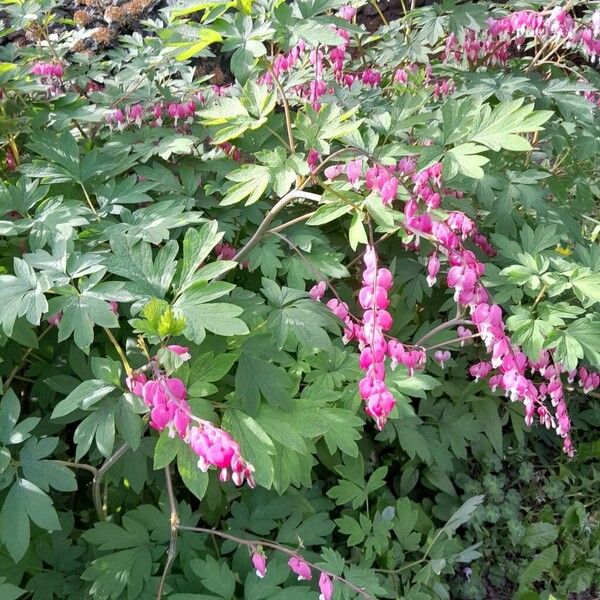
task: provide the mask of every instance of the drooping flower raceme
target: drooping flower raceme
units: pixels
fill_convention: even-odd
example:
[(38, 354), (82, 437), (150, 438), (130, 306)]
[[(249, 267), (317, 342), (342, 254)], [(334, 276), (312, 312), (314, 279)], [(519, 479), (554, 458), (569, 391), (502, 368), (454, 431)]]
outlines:
[[(254, 487), (253, 466), (243, 459), (239, 446), (229, 433), (209, 422), (193, 415), (186, 399), (187, 392), (183, 381), (177, 378), (169, 378), (156, 370), (154, 378), (149, 379), (142, 373), (128, 376), (126, 382), (130, 391), (141, 398), (150, 409), (150, 425), (158, 431), (168, 430), (170, 437), (178, 437), (188, 445), (198, 457), (198, 467), (205, 472), (211, 467), (218, 469), (220, 481), (226, 482), (230, 477), (237, 486), (246, 481), (250, 487)], [(170, 349), (181, 356), (187, 354), (187, 348), (174, 346)]]

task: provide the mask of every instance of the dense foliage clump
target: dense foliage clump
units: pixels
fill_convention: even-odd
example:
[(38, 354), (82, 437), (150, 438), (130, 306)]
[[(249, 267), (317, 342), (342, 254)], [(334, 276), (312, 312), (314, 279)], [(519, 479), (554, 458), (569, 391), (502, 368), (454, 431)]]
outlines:
[(82, 0), (71, 15), (65, 2), (4, 0), (0, 76), (0, 347), (0, 599), (193, 600), (372, 599), (594, 598), (600, 585), (599, 487), (600, 289), (599, 211), (600, 79), (594, 66), (600, 53), (600, 13), (586, 3), (493, 5), (450, 1), (429, 6), (402, 5), (394, 15), (370, 1), (382, 24), (375, 30), (364, 18), (364, 4), (325, 0), (154, 3), (129, 1), (109, 5)]

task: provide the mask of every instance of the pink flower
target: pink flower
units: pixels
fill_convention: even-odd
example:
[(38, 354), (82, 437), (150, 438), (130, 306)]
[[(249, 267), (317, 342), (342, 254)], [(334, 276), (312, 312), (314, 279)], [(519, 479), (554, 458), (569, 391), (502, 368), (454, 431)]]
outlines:
[(346, 173), (349, 181), (353, 186), (359, 181), (362, 171), (362, 159), (356, 159), (348, 162), (346, 166)]
[(127, 376), (126, 380), (126, 384), (129, 390), (134, 394), (141, 397), (144, 384), (147, 382), (147, 378), (145, 374), (140, 373), (138, 374), (134, 374)]
[(434, 360), (439, 363), (442, 369), (444, 368), (444, 364), (450, 359), (451, 355), (452, 354), (448, 351), (443, 351), (439, 350), (434, 353)]
[(384, 205), (391, 205), (396, 197), (398, 186), (398, 180), (394, 177), (390, 177), (382, 186), (380, 190), (381, 199)]
[(344, 167), (340, 164), (336, 164), (338, 165), (333, 165), (328, 167), (324, 170), (324, 174), (327, 179), (333, 179), (337, 177), (342, 174)]
[(47, 321), (50, 326), (58, 326), (61, 320), (63, 315), (61, 311), (58, 312), (52, 315), (47, 318)]
[(332, 581), (328, 574), (322, 571), (319, 580), (319, 587), (320, 591), (319, 600), (331, 600), (333, 593), (333, 586)]
[(350, 22), (356, 15), (357, 11), (355, 7), (349, 5), (340, 7), (338, 11), (338, 16)]
[(310, 568), (308, 564), (300, 557), (294, 556), (289, 559), (288, 564), (291, 570), (298, 576), (298, 581), (303, 580), (310, 581), (312, 578), (312, 573)]
[(141, 128), (142, 123), (142, 119), (144, 111), (143, 107), (139, 104), (135, 104), (137, 105), (132, 105), (129, 109), (128, 114), (129, 118), (133, 121)]
[(255, 570), (256, 575), (260, 578), (264, 578), (267, 570), (266, 558), (265, 554), (261, 551), (255, 551), (252, 556), (252, 562)]
[(336, 316), (342, 320), (344, 320), (348, 317), (349, 313), (348, 305), (344, 302), (340, 302), (340, 301), (336, 299), (332, 299), (327, 302), (327, 306)]
[(397, 69), (394, 75), (394, 82), (403, 85), (401, 84), (406, 84), (408, 81), (408, 74), (406, 70), (402, 68), (398, 68), (400, 69)]
[(222, 260), (232, 260), (235, 256), (237, 252), (236, 248), (229, 244), (225, 242), (219, 242), (214, 249), (217, 259)]
[(326, 284), (324, 281), (320, 281), (310, 289), (309, 294), (314, 301), (320, 301), (324, 295), (326, 288)]
[(436, 283), (438, 274), (440, 269), (440, 262), (437, 253), (433, 253), (429, 258), (427, 268), (428, 274), (426, 280), (430, 288)]
[(307, 162), (312, 172), (314, 172), (318, 166), (320, 162), (320, 155), (315, 149), (310, 149), (307, 158)]
[(166, 348), (170, 351), (178, 355), (182, 360), (186, 361), (192, 359), (188, 348), (180, 345), (168, 345)]
[(118, 315), (118, 304), (115, 300), (111, 300), (109, 303), (109, 307), (112, 313), (116, 315), (117, 313)]

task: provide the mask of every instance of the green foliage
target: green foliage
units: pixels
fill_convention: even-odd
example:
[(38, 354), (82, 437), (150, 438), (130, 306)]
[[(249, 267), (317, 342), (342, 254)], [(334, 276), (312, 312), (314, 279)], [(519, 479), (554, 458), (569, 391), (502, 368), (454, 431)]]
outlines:
[[(517, 600), (593, 598), (600, 588), (598, 391), (588, 395), (564, 372), (562, 378), (577, 454), (572, 461), (561, 455), (553, 428), (526, 428), (522, 403), (511, 402), (468, 374), (468, 367), (487, 356), (479, 333), (461, 341), (454, 330), (468, 315), (446, 288), (446, 263), (435, 287), (427, 286), (425, 266), (434, 249), (432, 235), (410, 229), (404, 209), (415, 183), (397, 169), (399, 188), (392, 203), (384, 204), (379, 191), (349, 181), (349, 160), (391, 168), (410, 158), (418, 170), (442, 163), (441, 205), (427, 212), (437, 220), (462, 211), (497, 252), (486, 254), (470, 239), (464, 243), (485, 267), (483, 282), (506, 315), (506, 330), (533, 363), (545, 350), (568, 370), (600, 371), (599, 75), (559, 34), (547, 45), (537, 35), (511, 47), (506, 64), (444, 57), (450, 33), (461, 48), (492, 19), (519, 10), (551, 10), (529, 1), (499, 5), (448, 0), (420, 7), (392, 7), (394, 21), (374, 31), (363, 0), (357, 20), (340, 17), (341, 1), (179, 0), (137, 20), (132, 2), (115, 4), (136, 27), (105, 45), (67, 15), (69, 2), (1, 0), (0, 41), (0, 478), (0, 600), (235, 600), (292, 600), (316, 597), (320, 569), (333, 577), (333, 600), (400, 598), (408, 600), (479, 600), (512, 596)], [(361, 310), (357, 297), (364, 246), (373, 243), (394, 280), (388, 309), (394, 323), (388, 335), (429, 350), (423, 371), (387, 368), (386, 383), (397, 403), (381, 432), (365, 416), (357, 383), (363, 377), (356, 340), (344, 344), (345, 324), (309, 292), (315, 282), (326, 282), (326, 299), (347, 302), (354, 324)], [(157, 433), (148, 404), (128, 386), (137, 375), (155, 379), (160, 371), (183, 382), (194, 423), (222, 428), (254, 469), (255, 489), (235, 485), (228, 470), (205, 468), (191, 442), (170, 426)], [(294, 552), (311, 562), (313, 581), (298, 581), (286, 563)], [(566, 6), (579, 25), (592, 23), (592, 7), (573, 1)], [(267, 574), (258, 579), (248, 556), (259, 551), (267, 555)], [(37, 61), (64, 68), (62, 77), (32, 74)], [(346, 43), (343, 74), (334, 72), (332, 50)], [(431, 357), (437, 348), (453, 352), (443, 367)], [(110, 36), (122, 25), (107, 12), (103, 15)], [(224, 87), (201, 74), (224, 72)], [(377, 85), (365, 83), (368, 68), (382, 77)]]

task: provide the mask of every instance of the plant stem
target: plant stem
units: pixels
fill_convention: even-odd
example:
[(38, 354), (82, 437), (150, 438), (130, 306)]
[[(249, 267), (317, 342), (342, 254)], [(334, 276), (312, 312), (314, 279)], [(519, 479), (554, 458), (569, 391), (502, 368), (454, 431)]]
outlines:
[(536, 306), (542, 299), (546, 292), (548, 288), (548, 284), (543, 284), (543, 285), (540, 291), (534, 301), (532, 308)]
[(378, 4), (377, 0), (370, 0), (371, 5), (374, 7), (378, 14), (382, 22), (385, 26), (386, 26), (390, 25), (385, 16), (381, 10)]
[[(273, 549), (292, 557), (298, 555), (297, 551), (291, 549), (269, 540), (258, 539), (248, 540), (220, 531), (212, 529), (179, 525), (179, 530), (206, 534), (215, 536), (235, 542), (252, 548), (259, 545)], [(326, 574), (330, 577), (341, 582), (352, 590), (367, 600), (375, 600), (368, 592), (342, 577), (319, 567), (315, 564), (303, 559), (309, 566), (318, 571)]]
[(117, 340), (112, 333), (108, 328), (103, 328), (117, 352), (125, 369), (127, 376), (131, 375), (133, 371), (131, 367), (123, 350)]
[(267, 67), (275, 85), (281, 95), (284, 112), (290, 152), (293, 154), (295, 153), (295, 144), (292, 129), (290, 110), (288, 101), (282, 86), (281, 85), (271, 66), (269, 64)]
[(101, 486), (102, 480), (107, 471), (126, 453), (129, 448), (129, 444), (125, 444), (118, 449), (117, 449), (113, 455), (107, 459), (99, 469), (94, 477), (92, 487), (92, 494), (95, 508), (99, 520), (105, 520), (107, 517), (107, 508), (101, 497)]
[(466, 340), (477, 338), (479, 338), (481, 334), (477, 333), (478, 334), (473, 334), (469, 336), (461, 337), (452, 339), (445, 342), (440, 343), (433, 346), (424, 348), (427, 352), (438, 348), (445, 347), (445, 346)]
[(88, 205), (96, 217), (97, 219), (98, 217), (98, 213), (95, 208), (89, 195), (83, 183), (80, 183), (80, 186), (84, 193)]
[(177, 508), (177, 504), (174, 493), (172, 479), (169, 465), (164, 469), (170, 512), (170, 540), (167, 552), (167, 557), (161, 578), (159, 584), (157, 594), (157, 600), (161, 600), (163, 593), (165, 582), (171, 570), (173, 562), (176, 556), (177, 550), (177, 539), (180, 526), (180, 522)]
[(53, 461), (57, 464), (65, 466), (69, 468), (87, 470), (91, 472), (96, 477), (98, 473), (98, 469), (91, 465), (87, 464), (53, 459)]
[(287, 228), (293, 225), (309, 219), (314, 215), (316, 211), (312, 211), (312, 212), (301, 215), (295, 218), (281, 224), (268, 230), (267, 234), (274, 234)]
[(299, 189), (294, 189), (280, 199), (266, 214), (262, 222), (254, 234), (250, 239), (236, 254), (233, 258), (235, 262), (240, 263), (258, 243), (263, 236), (268, 230), (270, 224), (280, 211), (294, 200), (300, 198), (310, 200), (317, 202), (321, 199), (321, 195), (303, 191)]
[(439, 325), (424, 335), (418, 340), (413, 344), (416, 346), (421, 346), (425, 340), (426, 340), (440, 332), (446, 329), (461, 325), (474, 325), (473, 321), (465, 319), (460, 319), (454, 318)]

